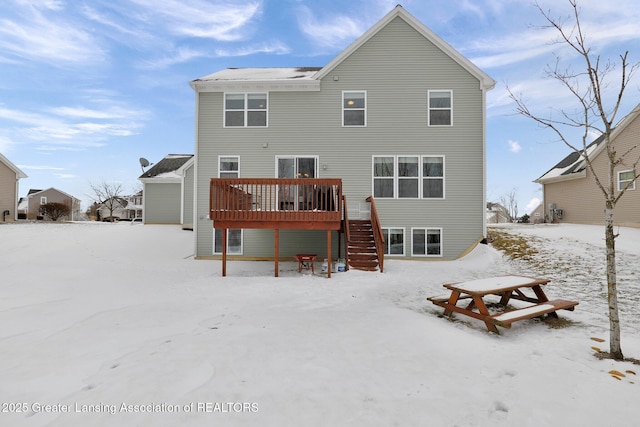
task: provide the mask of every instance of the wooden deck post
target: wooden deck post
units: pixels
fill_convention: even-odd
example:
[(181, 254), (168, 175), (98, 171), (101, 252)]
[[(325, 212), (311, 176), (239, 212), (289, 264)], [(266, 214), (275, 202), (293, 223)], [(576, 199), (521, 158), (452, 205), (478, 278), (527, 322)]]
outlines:
[[(223, 227), (222, 232), (222, 276), (226, 278), (226, 272), (227, 250), (227, 229)], [(215, 228), (214, 230), (214, 235), (215, 233)]]
[(327, 230), (327, 247), (328, 267), (327, 271), (328, 273), (328, 278), (331, 278), (332, 265), (331, 254), (331, 230)]
[(274, 253), (275, 264), (274, 269), (275, 267), (275, 277), (279, 277), (279, 229), (275, 229), (275, 234), (274, 238), (275, 246), (275, 255)]

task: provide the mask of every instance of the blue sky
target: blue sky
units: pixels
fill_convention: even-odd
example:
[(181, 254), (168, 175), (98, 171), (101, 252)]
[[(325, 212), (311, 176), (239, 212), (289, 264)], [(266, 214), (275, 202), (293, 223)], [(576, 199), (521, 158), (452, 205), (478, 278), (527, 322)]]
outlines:
[[(90, 183), (121, 182), (128, 193), (139, 189), (140, 156), (156, 163), (168, 153), (194, 153), (194, 93), (188, 82), (227, 67), (323, 66), (395, 6), (398, 0), (67, 0), (3, 0), (0, 5), (0, 151), (30, 177), (20, 181), (21, 196), (31, 188), (55, 187), (82, 200), (84, 210), (91, 201)], [(542, 27), (544, 19), (530, 0), (407, 0), (401, 3), (404, 8), (496, 80), (497, 85), (487, 96), (487, 200), (496, 201), (515, 189), (521, 214), (541, 196), (539, 185), (532, 183), (570, 151), (554, 135), (515, 113), (515, 106), (506, 93), (506, 84), (525, 98), (532, 110), (546, 116), (552, 108), (574, 108), (575, 100), (544, 76), (546, 67), (555, 61), (554, 53), (567, 65), (574, 63), (577, 70), (583, 69), (573, 53), (553, 42), (557, 35)], [(635, 0), (580, 0), (583, 25), (595, 54), (614, 61), (627, 49), (631, 63), (640, 61), (640, 11)], [(568, 17), (570, 4), (564, 0), (542, 0), (538, 3), (554, 16)], [(630, 85), (621, 111), (624, 116), (640, 101), (638, 78)]]

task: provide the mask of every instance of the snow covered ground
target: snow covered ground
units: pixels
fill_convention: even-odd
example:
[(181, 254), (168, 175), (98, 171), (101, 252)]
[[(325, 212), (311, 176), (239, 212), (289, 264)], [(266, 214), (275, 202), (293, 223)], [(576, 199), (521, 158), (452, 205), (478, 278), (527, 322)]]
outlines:
[[(273, 262), (229, 262), (227, 278), (222, 278), (219, 261), (193, 261), (193, 233), (170, 226), (81, 223), (73, 224), (0, 224), (0, 426), (289, 426), (636, 426), (640, 417), (640, 377), (629, 372), (619, 381), (607, 373), (611, 370), (640, 372), (638, 365), (595, 359), (593, 346), (608, 350), (608, 342), (598, 343), (592, 337), (608, 340), (602, 227), (563, 225), (509, 226), (503, 230), (532, 237), (538, 250), (537, 264), (508, 260), (490, 246), (480, 245), (462, 260), (416, 262), (387, 259), (384, 274), (353, 271), (334, 274), (332, 278), (298, 272), (296, 263), (283, 263), (279, 279), (273, 276)], [(561, 328), (535, 320), (518, 322), (498, 335), (488, 333), (481, 321), (439, 318), (440, 310), (424, 298), (443, 293), (442, 283), (487, 277), (502, 274), (521, 274), (550, 277), (547, 296), (581, 301), (575, 312), (561, 311)], [(623, 352), (629, 357), (640, 358), (639, 304), (640, 300), (640, 230), (621, 228), (618, 243)]]

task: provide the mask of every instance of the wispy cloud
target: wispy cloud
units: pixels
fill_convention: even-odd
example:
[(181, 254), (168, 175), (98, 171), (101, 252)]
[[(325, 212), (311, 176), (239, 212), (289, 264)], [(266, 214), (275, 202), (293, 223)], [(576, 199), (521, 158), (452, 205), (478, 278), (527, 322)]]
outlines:
[(144, 60), (139, 67), (143, 69), (163, 69), (174, 65), (188, 62), (195, 59), (202, 58), (211, 57), (212, 53), (193, 49), (186, 47), (182, 47), (174, 51), (172, 55), (167, 55), (163, 57), (155, 59)]
[(64, 168), (52, 166), (44, 165), (19, 165), (18, 167), (21, 169), (25, 170), (46, 171), (61, 171), (65, 170)]
[(156, 25), (161, 22), (169, 33), (186, 37), (207, 38), (223, 41), (233, 41), (243, 39), (246, 35), (243, 29), (248, 23), (259, 15), (262, 5), (262, 1), (255, 0), (234, 2), (224, 1), (210, 1), (196, 0), (186, 4), (182, 1), (172, 0), (165, 0), (161, 2), (154, 0), (131, 0), (137, 7), (132, 17), (139, 21)]
[(290, 49), (286, 44), (279, 42), (272, 43), (265, 43), (247, 46), (235, 49), (217, 49), (215, 52), (216, 56), (223, 57), (245, 56), (260, 53), (266, 53), (280, 55), (290, 53)]
[(33, 112), (0, 107), (0, 136), (6, 145), (12, 145), (14, 140), (23, 143), (32, 143), (39, 150), (79, 150), (103, 146), (113, 137), (125, 137), (135, 135), (142, 126), (147, 117), (147, 112), (123, 108), (115, 104), (101, 109), (97, 109), (80, 106), (65, 106), (49, 108), (40, 112)]
[(334, 49), (342, 48), (347, 44), (363, 34), (367, 30), (367, 25), (346, 15), (332, 15), (321, 18), (315, 15), (312, 10), (307, 7), (300, 7), (297, 19), (300, 30), (309, 37), (312, 42), (322, 47)]
[(54, 173), (53, 175), (61, 179), (77, 179), (78, 177), (77, 175), (68, 173)]
[[(88, 31), (84, 30), (74, 23), (64, 19), (54, 12), (62, 8), (62, 2), (48, 1), (25, 5), (11, 16), (0, 19), (0, 50), (5, 61), (14, 60), (24, 60), (41, 61), (57, 66), (68, 64), (85, 64), (104, 60), (106, 54), (99, 44)], [(48, 14), (43, 13), (38, 7), (48, 9)]]

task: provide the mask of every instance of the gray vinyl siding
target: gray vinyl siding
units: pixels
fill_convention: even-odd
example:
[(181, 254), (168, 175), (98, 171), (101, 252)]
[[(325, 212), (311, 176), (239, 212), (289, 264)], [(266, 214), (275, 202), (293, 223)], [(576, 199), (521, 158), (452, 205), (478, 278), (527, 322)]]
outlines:
[(145, 203), (145, 223), (152, 224), (180, 224), (181, 196), (181, 183), (146, 183), (144, 191)]
[(184, 180), (183, 186), (183, 190), (184, 196), (182, 202), (183, 203), (182, 210), (183, 208), (182, 224), (184, 228), (192, 228), (194, 220), (194, 167), (192, 166), (186, 170)]
[[(372, 195), (372, 155), (444, 155), (446, 164), (446, 198), (442, 200), (391, 200), (375, 199), (383, 227), (406, 227), (405, 242), (409, 256), (411, 227), (437, 227), (443, 229), (444, 251), (443, 258), (456, 258), (482, 237), (484, 222), (483, 94), (478, 80), (402, 20), (396, 18), (340, 64), (322, 80), (320, 92), (269, 92), (269, 128), (253, 129), (222, 129), (223, 109), (223, 93), (199, 93), (198, 144), (198, 216), (207, 216), (209, 194), (208, 179), (217, 176), (217, 155), (239, 155), (241, 177), (275, 177), (275, 156), (294, 155), (319, 155), (319, 178), (336, 177), (343, 179), (343, 191), (351, 207)], [(427, 127), (427, 94), (428, 90), (453, 90), (453, 127)], [(342, 91), (367, 91), (367, 127), (342, 127)], [(273, 240), (263, 236), (273, 236), (273, 231), (247, 232), (244, 238), (244, 256), (273, 256)], [(326, 232), (321, 232), (317, 240), (286, 238), (281, 234), (281, 256), (287, 256), (311, 248), (320, 255), (325, 253)], [(212, 221), (199, 220), (197, 256), (211, 255)]]

